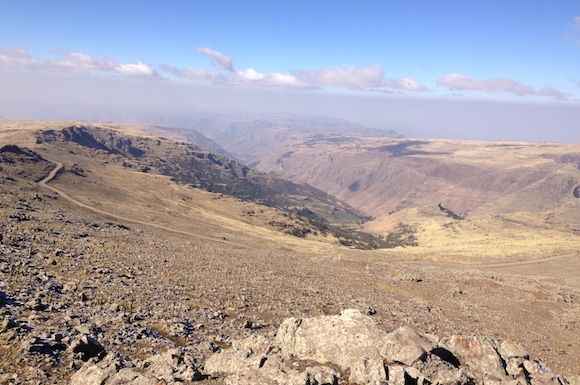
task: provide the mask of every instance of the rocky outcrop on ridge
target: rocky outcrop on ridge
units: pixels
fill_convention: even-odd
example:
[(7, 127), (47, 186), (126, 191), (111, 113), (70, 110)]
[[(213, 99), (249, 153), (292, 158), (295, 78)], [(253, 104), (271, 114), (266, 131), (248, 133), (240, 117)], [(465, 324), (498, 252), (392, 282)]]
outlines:
[(567, 380), (555, 374), (540, 361), (530, 361), (528, 352), (522, 345), (509, 341), (499, 342), (493, 338), (482, 336), (452, 336), (443, 340), (434, 335), (422, 335), (407, 327), (402, 327), (390, 333), (385, 332), (377, 327), (371, 318), (362, 314), (358, 310), (346, 309), (338, 316), (322, 316), (310, 318), (288, 318), (282, 324), (275, 339), (252, 337), (234, 343), (232, 348), (215, 354), (206, 361), (205, 368), (208, 373), (226, 375), (226, 384), (371, 384), (375, 385), (400, 384), (569, 384)]

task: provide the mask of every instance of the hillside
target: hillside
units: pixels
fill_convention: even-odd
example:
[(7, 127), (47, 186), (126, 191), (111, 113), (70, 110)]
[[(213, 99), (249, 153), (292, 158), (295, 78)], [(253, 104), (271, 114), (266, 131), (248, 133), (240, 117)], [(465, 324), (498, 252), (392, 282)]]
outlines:
[[(202, 190), (211, 193), (204, 200), (205, 204), (196, 205), (194, 200), (185, 205), (184, 217), (190, 209), (198, 210), (212, 199), (222, 200), (221, 204), (215, 203), (208, 206), (224, 206), (217, 211), (228, 212), (227, 207), (237, 200), (236, 208), (230, 208), (234, 212), (240, 212), (235, 221), (258, 223), (263, 227), (301, 238), (312, 237), (324, 242), (338, 242), (340, 236), (343, 244), (365, 247), (370, 243), (349, 229), (358, 229), (369, 217), (363, 216), (348, 205), (321, 191), (304, 184), (295, 184), (284, 180), (273, 174), (267, 174), (254, 170), (223, 155), (216, 154), (184, 141), (176, 141), (148, 133), (159, 129), (136, 125), (131, 127), (123, 126), (81, 124), (73, 122), (58, 122), (43, 124), (32, 122), (10, 123), (5, 121), (5, 129), (2, 133), (6, 141), (19, 144), (22, 149), (30, 148), (55, 162), (64, 162), (64, 173), (59, 174), (58, 181), (65, 184), (64, 188), (73, 196), (80, 196), (103, 205), (120, 205), (110, 207), (116, 211), (125, 209), (122, 200), (134, 199), (140, 202), (142, 212), (151, 211), (151, 216), (157, 216), (166, 210), (147, 202), (148, 197), (153, 198), (155, 192), (181, 188), (199, 196)], [(140, 191), (121, 183), (123, 178), (141, 185)], [(208, 221), (206, 228), (232, 227), (219, 222)], [(182, 201), (190, 201), (192, 197), (186, 197)], [(156, 199), (167, 200), (162, 195)]]
[(366, 230), (386, 233), (403, 223), (414, 230), (423, 254), (454, 255), (488, 254), (497, 257), (514, 254), (548, 255), (559, 245), (569, 244), (568, 251), (576, 247), (580, 222), (580, 170), (578, 166), (579, 145), (540, 143), (498, 143), (469, 141), (423, 140), (336, 136), (290, 144), (263, 158), (257, 168), (267, 172), (274, 172), (297, 183), (308, 183), (338, 197), (363, 212), (372, 214), (375, 220), (365, 225)]

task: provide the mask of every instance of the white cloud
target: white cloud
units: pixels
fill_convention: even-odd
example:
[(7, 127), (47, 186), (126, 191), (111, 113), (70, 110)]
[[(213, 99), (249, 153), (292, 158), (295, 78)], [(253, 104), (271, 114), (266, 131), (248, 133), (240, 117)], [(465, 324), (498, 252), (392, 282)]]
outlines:
[(139, 62), (135, 64), (122, 64), (115, 68), (115, 71), (121, 74), (126, 76), (139, 77), (156, 77), (157, 75), (155, 71), (149, 66), (141, 61), (137, 61)]
[(413, 79), (407, 78), (401, 78), (399, 79), (389, 79), (386, 83), (387, 86), (393, 89), (405, 91), (412, 91), (416, 92), (421, 91), (426, 91), (427, 88)]
[(113, 71), (119, 64), (114, 60), (108, 59), (101, 55), (98, 60), (87, 54), (74, 52), (70, 52), (66, 54), (67, 58), (63, 60), (53, 60), (44, 62), (46, 68), (50, 69), (70, 71), (89, 71), (93, 70), (104, 71)]
[(308, 82), (333, 87), (344, 87), (357, 89), (364, 88), (370, 88), (381, 87), (385, 85), (384, 70), (382, 66), (376, 65), (363, 67), (353, 66), (332, 67), (318, 70), (305, 70), (293, 71), (294, 75)]
[(243, 82), (245, 81), (250, 82), (254, 82), (263, 80), (265, 77), (265, 75), (258, 72), (252, 68), (249, 68), (243, 71), (237, 71), (238, 79)]
[(32, 58), (28, 51), (22, 48), (17, 47), (13, 47), (6, 49), (0, 47), (0, 68), (22, 69), (25, 68), (33, 68), (37, 69), (42, 67), (43, 63)]
[(454, 90), (475, 90), (487, 92), (504, 92), (513, 93), (519, 96), (531, 95), (535, 94), (533, 88), (524, 85), (514, 80), (497, 78), (488, 80), (478, 80), (456, 73), (450, 73), (437, 80), (437, 86), (446, 86)]
[(456, 73), (450, 73), (437, 80), (437, 86), (445, 86), (453, 90), (473, 90), (487, 92), (491, 93), (496, 92), (503, 92), (512, 93), (522, 97), (531, 95), (548, 96), (558, 100), (567, 100), (567, 95), (553, 87), (545, 87), (537, 91), (531, 87), (522, 84), (514, 80), (498, 78), (487, 80), (478, 80)]
[(270, 73), (264, 74), (259, 72), (252, 68), (234, 73), (220, 73), (192, 68), (180, 70), (170, 66), (164, 65), (161, 68), (165, 71), (179, 77), (184, 77), (193, 80), (211, 81), (217, 84), (230, 85), (245, 85), (265, 87), (272, 87), (298, 89), (311, 89), (316, 88), (311, 84), (303, 81), (293, 76), (276, 73)]
[(333, 67), (317, 70), (295, 70), (290, 74), (274, 73), (262, 73), (253, 68), (249, 68), (231, 73), (216, 72), (193, 68), (179, 69), (166, 65), (160, 67), (165, 71), (178, 77), (182, 77), (194, 80), (210, 81), (217, 84), (230, 85), (244, 85), (266, 87), (274, 87), (290, 89), (299, 89), (308, 90), (317, 89), (322, 86), (333, 87), (345, 87), (353, 89), (372, 88), (382, 88), (387, 87), (402, 91), (424, 91), (428, 89), (415, 80), (409, 78), (393, 79), (385, 81), (383, 67), (377, 66), (358, 67), (354, 66)]
[(29, 69), (36, 70), (41, 69), (53, 71), (74, 72), (87, 72), (92, 71), (115, 72), (125, 76), (134, 76), (155, 78), (159, 76), (151, 67), (141, 61), (134, 64), (119, 64), (115, 59), (109, 59), (101, 54), (97, 59), (88, 54), (76, 52), (67, 52), (60, 49), (56, 52), (66, 57), (58, 60), (40, 60), (31, 56), (27, 50), (18, 47), (14, 47), (7, 49), (0, 47), (0, 68), (21, 69)]
[(181, 70), (167, 65), (162, 65), (161, 68), (165, 71), (175, 76), (180, 77), (187, 78), (192, 80), (211, 81), (218, 83), (224, 83), (228, 77), (233, 76), (229, 74), (223, 74), (215, 72), (204, 70), (192, 68), (186, 69)]
[(232, 58), (218, 51), (213, 50), (208, 47), (199, 47), (195, 50), (215, 60), (212, 64), (216, 69), (221, 70), (226, 70), (234, 73), (234, 70)]
[(5, 48), (0, 47), (0, 55), (4, 55), (16, 57), (30, 57), (29, 53), (26, 49), (18, 47), (12, 47), (8, 49), (3, 49)]
[(230, 79), (232, 84), (243, 84), (268, 87), (290, 88), (295, 89), (312, 89), (316, 87), (312, 83), (306, 82), (294, 76), (278, 73), (269, 73), (265, 74), (257, 72), (254, 68), (249, 68), (243, 71), (239, 71)]

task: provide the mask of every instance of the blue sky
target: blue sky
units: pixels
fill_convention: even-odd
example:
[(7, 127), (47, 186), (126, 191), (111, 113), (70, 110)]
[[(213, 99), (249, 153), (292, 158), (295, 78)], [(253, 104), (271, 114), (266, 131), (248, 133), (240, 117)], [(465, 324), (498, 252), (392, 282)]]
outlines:
[[(35, 73), (39, 93), (45, 92), (45, 81), (71, 75), (66, 87), (72, 88), (84, 76), (86, 81), (131, 79), (133, 87), (138, 82), (164, 82), (151, 88), (169, 90), (170, 84), (192, 87), (216, 87), (226, 94), (230, 88), (256, 95), (256, 89), (276, 89), (280, 98), (287, 98), (286, 92), (312, 99), (339, 96), (367, 98), (442, 99), (511, 103), (548, 103), (560, 112), (565, 104), (566, 111), (580, 108), (580, 5), (579, 1), (301, 1), (49, 1), (24, 1), (0, 0), (0, 81), (17, 88), (14, 79)], [(412, 129), (422, 131), (425, 127), (412, 125)], [(381, 125), (378, 111), (376, 121), (373, 126)], [(35, 94), (33, 100), (42, 100), (41, 95)]]

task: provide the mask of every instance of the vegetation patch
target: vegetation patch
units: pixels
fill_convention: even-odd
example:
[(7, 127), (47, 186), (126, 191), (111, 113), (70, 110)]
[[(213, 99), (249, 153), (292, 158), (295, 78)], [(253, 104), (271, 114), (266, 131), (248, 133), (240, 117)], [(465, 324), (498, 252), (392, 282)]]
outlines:
[(400, 223), (393, 231), (388, 234), (383, 245), (383, 249), (384, 248), (407, 247), (418, 246), (417, 238), (415, 234), (417, 231), (416, 227), (412, 226), (402, 223)]
[(438, 205), (439, 209), (450, 217), (456, 220), (461, 220), (465, 219), (464, 217), (459, 215), (455, 213), (449, 209), (442, 206), (440, 202)]

